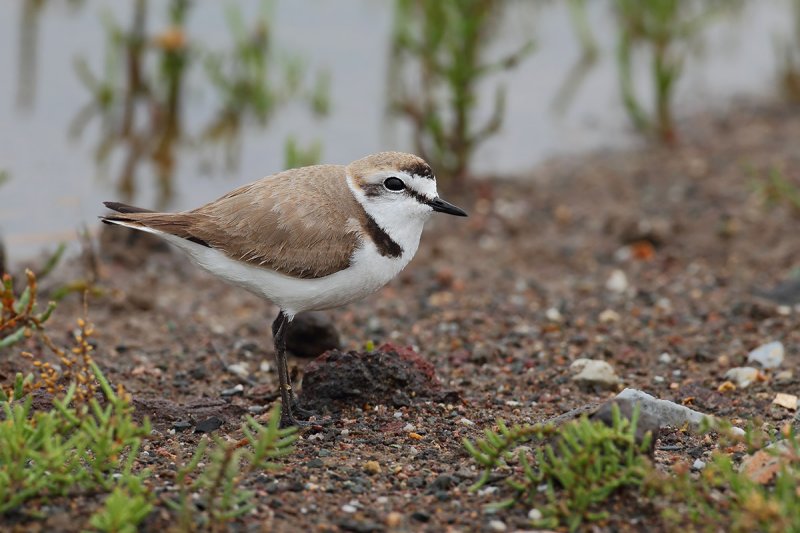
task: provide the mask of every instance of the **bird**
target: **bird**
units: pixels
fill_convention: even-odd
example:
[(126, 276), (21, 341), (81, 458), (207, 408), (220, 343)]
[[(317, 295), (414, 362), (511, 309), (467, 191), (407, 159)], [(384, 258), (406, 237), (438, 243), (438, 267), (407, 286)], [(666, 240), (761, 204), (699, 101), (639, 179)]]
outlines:
[(244, 185), (196, 209), (174, 213), (156, 212), (116, 202), (103, 202), (114, 213), (100, 216), (102, 222), (155, 234), (185, 252), (193, 262), (216, 277), (247, 290), (273, 303), (280, 309), (272, 324), (272, 331), (282, 405), (281, 425), (304, 426), (311, 424), (294, 415), (311, 417), (313, 413), (300, 408), (291, 386), (286, 355), (286, 335), (289, 325), (298, 313), (336, 308), (361, 299), (375, 292), (395, 277), (409, 262), (417, 251), (424, 224), (434, 212), (464, 217), (468, 213), (438, 196), (435, 173), (425, 160), (415, 155), (401, 152), (379, 152), (344, 165), (325, 164), (289, 169)]

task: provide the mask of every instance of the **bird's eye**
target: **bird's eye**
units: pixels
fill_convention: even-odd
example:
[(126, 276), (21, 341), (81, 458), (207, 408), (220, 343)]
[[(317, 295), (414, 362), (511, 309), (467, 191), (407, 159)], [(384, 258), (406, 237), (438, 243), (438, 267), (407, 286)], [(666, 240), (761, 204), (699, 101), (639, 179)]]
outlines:
[(396, 177), (388, 177), (383, 183), (385, 188), (391, 191), (395, 191), (396, 192), (401, 191), (406, 188), (404, 182), (400, 179)]

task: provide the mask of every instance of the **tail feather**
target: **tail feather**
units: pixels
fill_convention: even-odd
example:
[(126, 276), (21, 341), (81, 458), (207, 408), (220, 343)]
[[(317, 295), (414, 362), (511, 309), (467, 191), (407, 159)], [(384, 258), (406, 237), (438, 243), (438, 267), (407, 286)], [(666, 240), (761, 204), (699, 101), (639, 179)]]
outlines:
[(191, 221), (183, 214), (160, 213), (116, 202), (104, 202), (105, 206), (119, 213), (99, 217), (103, 223), (123, 226), (157, 234), (167, 234), (176, 236), (206, 247), (211, 247), (205, 240), (193, 234), (191, 227)]
[(155, 211), (141, 208), (118, 202), (107, 201), (103, 202), (106, 207), (114, 211), (125, 214), (130, 213), (151, 213)]

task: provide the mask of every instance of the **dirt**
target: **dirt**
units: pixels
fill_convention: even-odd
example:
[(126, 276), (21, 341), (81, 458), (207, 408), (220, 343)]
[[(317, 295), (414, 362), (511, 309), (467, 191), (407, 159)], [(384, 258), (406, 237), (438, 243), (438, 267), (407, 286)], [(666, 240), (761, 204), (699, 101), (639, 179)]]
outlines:
[[(766, 204), (755, 184), (775, 168), (800, 187), (800, 109), (779, 104), (740, 104), (723, 117), (695, 116), (681, 124), (684, 140), (674, 148), (644, 146), (622, 152), (602, 152), (558, 159), (534, 169), (525, 181), (478, 179), (449, 199), (468, 209), (467, 220), (436, 217), (427, 227), (417, 256), (396, 280), (367, 300), (328, 313), (340, 334), (343, 352), (364, 352), (367, 342), (412, 347), (434, 370), (442, 389), (457, 395), (382, 403), (358, 396), (333, 414), (329, 425), (305, 431), (281, 470), (244, 480), (257, 497), (255, 512), (234, 523), (231, 530), (308, 531), (384, 531), (391, 513), (399, 513), (399, 531), (487, 531), (491, 520), (502, 520), (510, 530), (529, 527), (525, 505), (491, 515), (483, 506), (508, 494), (500, 481), (498, 494), (467, 492), (478, 474), (461, 441), (478, 437), (500, 417), (509, 422), (538, 422), (609, 399), (617, 392), (579, 389), (571, 380), (570, 363), (581, 357), (607, 360), (625, 385), (740, 423), (755, 416), (774, 428), (794, 419), (794, 412), (771, 404), (776, 392), (798, 393), (800, 314), (790, 281), (800, 266), (799, 213), (787, 204)], [(134, 396), (138, 411), (152, 419), (155, 433), (145, 446), (153, 489), (160, 495), (172, 487), (170, 452), (180, 443), (191, 450), (201, 435), (183, 429), (215, 416), (222, 423), (216, 433), (235, 440), (244, 412), (260, 413), (278, 398), (269, 325), (278, 311), (272, 305), (203, 274), (179, 254), (133, 244), (107, 251), (99, 270), (105, 295), (90, 301), (90, 318), (96, 326), (97, 360), (114, 384), (122, 383)], [(744, 365), (748, 351), (773, 339), (783, 341), (788, 355), (780, 370), (793, 370), (795, 376), (780, 382), (772, 376), (745, 389), (719, 390), (726, 369)], [(632, 490), (609, 501), (610, 518), (597, 526), (604, 531), (666, 529), (650, 501)], [(655, 461), (663, 470), (710, 455), (716, 442), (666, 427), (655, 444)], [(47, 504), (43, 519), (14, 521), (19, 530), (80, 530), (98, 499), (89, 496)], [(75, 296), (62, 303), (48, 327), (54, 340), (66, 344), (82, 305)], [(145, 530), (167, 528), (173, 521), (163, 505), (147, 519)], [(13, 358), (0, 362), (0, 378), (7, 380), (27, 362)], [(77, 261), (44, 284), (54, 286), (82, 273)], [(610, 291), (606, 284), (616, 269), (625, 273), (627, 289)], [(320, 365), (297, 357), (291, 361), (297, 383), (305, 365)], [(129, 242), (120, 234), (106, 234), (103, 241)], [(241, 394), (221, 395), (240, 384)]]

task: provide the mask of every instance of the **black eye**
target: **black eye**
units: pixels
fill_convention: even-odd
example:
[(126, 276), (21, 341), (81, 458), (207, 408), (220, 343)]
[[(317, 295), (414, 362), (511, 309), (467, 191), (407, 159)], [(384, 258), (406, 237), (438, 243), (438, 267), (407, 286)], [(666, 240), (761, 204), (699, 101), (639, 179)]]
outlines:
[(396, 177), (388, 177), (383, 183), (386, 188), (391, 191), (401, 191), (405, 189), (405, 185), (403, 181)]

